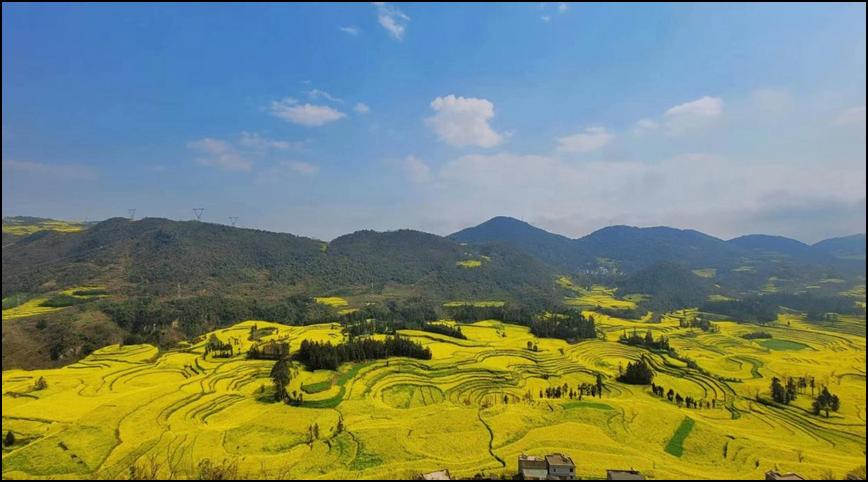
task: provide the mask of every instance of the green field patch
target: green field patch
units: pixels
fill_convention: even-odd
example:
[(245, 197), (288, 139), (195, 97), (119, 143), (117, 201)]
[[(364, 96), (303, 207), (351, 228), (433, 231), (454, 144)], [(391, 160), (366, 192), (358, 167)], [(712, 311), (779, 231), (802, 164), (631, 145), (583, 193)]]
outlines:
[(566, 410), (572, 410), (576, 409), (585, 408), (600, 410), (614, 410), (614, 408), (607, 404), (599, 402), (587, 401), (581, 400), (583, 401), (573, 401), (563, 404), (563, 408)]
[(801, 343), (788, 340), (778, 339), (765, 339), (758, 342), (761, 345), (769, 349), (779, 351), (794, 351), (808, 348), (808, 346)]
[(307, 384), (302, 385), (301, 388), (303, 392), (310, 394), (322, 392), (329, 389), (332, 385), (331, 380), (327, 380), (318, 382)]
[(696, 269), (692, 271), (695, 275), (704, 278), (714, 278), (716, 275), (716, 268), (703, 268), (701, 269)]
[(677, 457), (681, 457), (683, 454), (683, 443), (692, 431), (695, 424), (694, 420), (689, 417), (685, 417), (667, 444), (664, 450), (668, 453)]

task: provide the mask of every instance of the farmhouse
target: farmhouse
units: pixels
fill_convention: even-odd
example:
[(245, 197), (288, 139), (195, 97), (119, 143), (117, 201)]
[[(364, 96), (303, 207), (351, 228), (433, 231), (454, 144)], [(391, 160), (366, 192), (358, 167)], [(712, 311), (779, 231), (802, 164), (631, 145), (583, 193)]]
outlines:
[(607, 480), (645, 480), (645, 478), (639, 471), (635, 470), (614, 470), (610, 469), (606, 471), (607, 473)]
[(548, 479), (553, 480), (575, 480), (575, 465), (570, 457), (564, 455), (559, 453), (547, 455), (545, 458), (548, 468)]
[(559, 453), (546, 455), (544, 458), (522, 454), (518, 457), (519, 474), (522, 479), (527, 480), (575, 480), (575, 465), (570, 457)]
[(792, 472), (786, 473), (782, 473), (772, 470), (768, 470), (765, 475), (765, 480), (807, 480), (798, 474)]
[(524, 480), (543, 480), (547, 478), (548, 474), (548, 468), (545, 459), (538, 457), (521, 454), (518, 459), (519, 475)]
[(426, 473), (421, 475), (421, 480), (451, 480), (451, 476), (448, 469), (442, 469), (434, 472)]

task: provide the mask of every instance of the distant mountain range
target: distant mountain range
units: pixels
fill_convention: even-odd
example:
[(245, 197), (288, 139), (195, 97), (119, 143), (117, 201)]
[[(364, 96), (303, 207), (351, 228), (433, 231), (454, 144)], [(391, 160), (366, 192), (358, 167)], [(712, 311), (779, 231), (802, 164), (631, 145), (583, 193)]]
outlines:
[[(865, 234), (827, 240), (811, 245), (780, 236), (748, 235), (726, 241), (697, 231), (662, 227), (642, 228), (622, 226), (605, 227), (577, 240), (551, 233), (511, 217), (495, 217), (477, 226), (465, 229), (446, 237), (410, 230), (385, 232), (361, 231), (340, 237), (328, 243), (306, 237), (199, 222), (150, 218), (134, 221), (118, 217), (87, 226), (34, 218), (34, 223), (48, 228), (27, 235), (22, 217), (9, 224), (25, 233), (3, 238), (3, 294), (44, 290), (46, 286), (73, 286), (87, 284), (110, 284), (120, 289), (160, 296), (178, 292), (229, 291), (239, 294), (250, 292), (265, 296), (290, 290), (313, 293), (366, 289), (447, 299), (556, 297), (553, 279), (560, 275), (628, 275), (662, 263), (675, 263), (693, 270), (715, 270), (715, 283), (736, 290), (759, 289), (772, 275), (784, 279), (852, 278), (865, 275)], [(55, 230), (51, 226), (75, 226)]]
[(632, 271), (663, 261), (676, 262), (697, 268), (736, 268), (742, 264), (772, 259), (807, 265), (827, 265), (846, 270), (853, 269), (859, 265), (848, 261), (865, 261), (866, 239), (864, 234), (826, 240), (811, 246), (795, 240), (779, 236), (759, 235), (746, 235), (727, 241), (693, 230), (684, 230), (667, 227), (642, 228), (626, 226), (612, 226), (601, 229), (581, 238), (573, 239), (551, 233), (514, 218), (495, 217), (477, 226), (464, 229), (449, 236), (453, 240), (474, 244), (495, 242), (508, 244), (568, 271), (594, 267), (602, 260), (613, 260), (623, 271)]

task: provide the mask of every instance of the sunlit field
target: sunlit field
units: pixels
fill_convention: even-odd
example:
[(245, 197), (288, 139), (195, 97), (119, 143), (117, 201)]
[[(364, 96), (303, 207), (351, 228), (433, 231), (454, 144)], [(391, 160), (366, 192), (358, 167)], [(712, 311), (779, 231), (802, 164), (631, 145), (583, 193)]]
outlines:
[(93, 286), (83, 286), (56, 292), (52, 295), (29, 298), (18, 296), (13, 296), (3, 299), (2, 320), (29, 317), (59, 311), (78, 302), (91, 301), (105, 297), (107, 293), (103, 287)]
[[(218, 359), (204, 353), (206, 335), (184, 348), (161, 353), (150, 345), (107, 346), (78, 362), (57, 370), (3, 371), (3, 432), (13, 432), (17, 442), (3, 452), (3, 477), (129, 477), (131, 468), (156, 467), (160, 476), (193, 477), (201, 460), (237, 464), (240, 476), (274, 478), (396, 478), (444, 468), (458, 476), (515, 474), (518, 454), (562, 452), (576, 460), (578, 477), (603, 478), (606, 469), (632, 467), (654, 478), (760, 478), (766, 470), (796, 471), (808, 477), (841, 476), (865, 462), (865, 337), (820, 330), (794, 316), (762, 329), (773, 335), (774, 345), (740, 337), (758, 327), (720, 321), (718, 334), (678, 327), (681, 312), (652, 325), (596, 314), (602, 338), (571, 344), (556, 339), (537, 339), (524, 327), (491, 321), (460, 325), (466, 340), (420, 331), (401, 332), (432, 349), (432, 361), (397, 358), (341, 366), (340, 371), (308, 371), (299, 366), (288, 390), (305, 394), (301, 407), (272, 402), (271, 361), (245, 359), (252, 325), (275, 330), (261, 340), (288, 340), (295, 351), (303, 339), (340, 343), (344, 337), (336, 324), (295, 327), (250, 320), (213, 333), (233, 346), (235, 357)], [(827, 418), (810, 414), (810, 394), (802, 394), (787, 409), (756, 402), (757, 393), (767, 398), (771, 376), (813, 376), (841, 398), (841, 410)], [(644, 354), (656, 371), (655, 383), (705, 402), (714, 401), (714, 408), (680, 408), (674, 403), (652, 395), (649, 387), (626, 385), (615, 381), (620, 366)], [(688, 369), (682, 361), (616, 342), (618, 335), (634, 328), (668, 336), (679, 354), (695, 361), (702, 370)], [(597, 372), (605, 377), (602, 397), (548, 399), (539, 395), (548, 388), (594, 382)], [(44, 390), (33, 389), (40, 376), (47, 382)], [(538, 351), (527, 350), (528, 341), (538, 345)]]
[(25, 236), (41, 231), (76, 232), (85, 229), (85, 224), (83, 223), (55, 220), (44, 220), (37, 222), (24, 222), (14, 219), (4, 219), (2, 229), (3, 233)]

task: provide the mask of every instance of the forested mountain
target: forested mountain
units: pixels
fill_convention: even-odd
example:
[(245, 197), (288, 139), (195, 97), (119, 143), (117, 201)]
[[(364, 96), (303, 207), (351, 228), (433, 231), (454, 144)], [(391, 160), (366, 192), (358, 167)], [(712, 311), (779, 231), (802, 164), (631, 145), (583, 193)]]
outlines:
[(860, 260), (864, 261), (866, 257), (866, 234), (857, 234), (855, 235), (828, 239), (821, 241), (813, 245), (814, 249), (822, 251), (836, 257), (845, 259)]
[(799, 241), (781, 236), (775, 236), (755, 234), (742, 236), (729, 240), (729, 244), (759, 256), (764, 256), (785, 258), (820, 264), (825, 263), (835, 263), (829, 254)]
[[(3, 249), (3, 294), (38, 291), (45, 286), (65, 287), (89, 284), (109, 285), (122, 290), (128, 285), (127, 295), (150, 294), (160, 296), (181, 293), (224, 293), (253, 288), (266, 297), (270, 292), (291, 290), (312, 293), (356, 286), (371, 286), (376, 289), (388, 284), (406, 285), (430, 296), (449, 298), (485, 293), (489, 296), (548, 296), (553, 293), (552, 280), (555, 273), (547, 266), (527, 255), (507, 246), (483, 246), (470, 248), (443, 237), (409, 230), (382, 233), (362, 231), (340, 237), (329, 243), (298, 236), (191, 221), (182, 222), (151, 218), (134, 221), (115, 217), (83, 231), (70, 233), (38, 232)], [(464, 268), (458, 262), (477, 258), (482, 261), (476, 268)]]
[(668, 262), (660, 262), (637, 271), (618, 282), (619, 291), (626, 293), (637, 293), (646, 295), (646, 300), (641, 303), (643, 308), (658, 311), (666, 311), (683, 307), (698, 306), (704, 303), (712, 291), (712, 283), (707, 279), (698, 276), (685, 266), (680, 264)]
[[(117, 217), (90, 226), (67, 229), (40, 229), (5, 239), (2, 255), (2, 287), (5, 310), (37, 297), (40, 303), (57, 303), (65, 309), (4, 322), (4, 360), (19, 366), (40, 366), (75, 359), (92, 348), (128, 338), (166, 344), (242, 319), (255, 318), (298, 324), (338, 320), (339, 310), (313, 301), (314, 296), (336, 295), (352, 297), (355, 307), (439, 316), (445, 302), (467, 300), (504, 300), (522, 323), (536, 312), (556, 309), (572, 291), (554, 281), (563, 275), (576, 277), (585, 287), (597, 283), (618, 287), (618, 294), (646, 294), (635, 314), (702, 305), (711, 293), (740, 298), (767, 292), (798, 295), (810, 287), (811, 294), (848, 306), (854, 302), (836, 299), (842, 291), (863, 285), (864, 235), (835, 239), (809, 246), (785, 238), (755, 235), (725, 241), (691, 230), (613, 226), (576, 240), (553, 234), (514, 219), (501, 217), (446, 237), (410, 230), (384, 232), (358, 231), (327, 242), (299, 236), (199, 222), (148, 218), (136, 221)], [(108, 296), (87, 302), (60, 292), (84, 286), (97, 286)], [(63, 228), (63, 221), (21, 220), (20, 227), (31, 221)], [(22, 321), (39, 320), (37, 328)]]
[(576, 249), (575, 243), (572, 239), (546, 231), (519, 220), (509, 217), (497, 216), (477, 226), (464, 229), (450, 235), (449, 238), (463, 243), (476, 244), (497, 242), (509, 244), (554, 266), (577, 269), (586, 260), (582, 252)]

